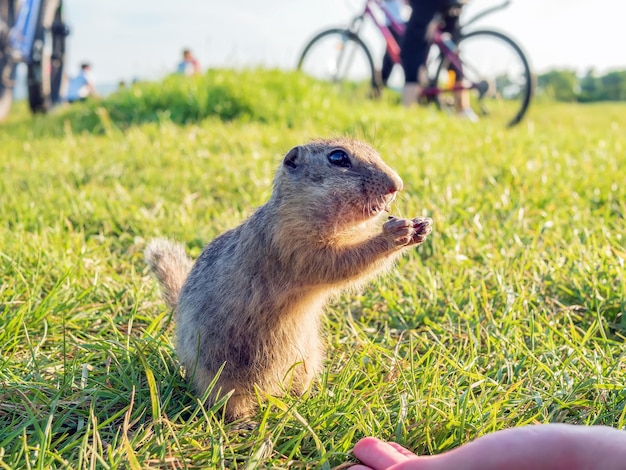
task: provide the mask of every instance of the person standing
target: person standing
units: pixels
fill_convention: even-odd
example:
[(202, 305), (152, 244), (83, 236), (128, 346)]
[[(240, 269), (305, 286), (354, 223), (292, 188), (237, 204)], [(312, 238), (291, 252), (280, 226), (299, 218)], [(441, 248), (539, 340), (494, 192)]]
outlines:
[(199, 62), (197, 60), (192, 54), (190, 49), (183, 49), (183, 59), (177, 66), (176, 73), (183, 75), (190, 76), (199, 74), (200, 70)]
[(83, 63), (80, 67), (80, 71), (78, 75), (70, 79), (68, 86), (66, 98), (68, 102), (84, 101), (89, 97), (97, 97), (98, 95), (94, 85), (94, 78), (91, 69), (91, 65), (88, 63)]

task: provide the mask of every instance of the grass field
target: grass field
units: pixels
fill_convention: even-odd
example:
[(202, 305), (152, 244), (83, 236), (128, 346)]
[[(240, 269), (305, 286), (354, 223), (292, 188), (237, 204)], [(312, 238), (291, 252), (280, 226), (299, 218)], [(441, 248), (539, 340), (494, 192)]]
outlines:
[[(89, 103), (32, 119), (21, 105), (0, 132), (0, 468), (329, 468), (350, 459), (349, 451), (358, 439), (368, 434), (397, 441), (420, 453), (439, 453), (494, 430), (531, 423), (560, 422), (607, 425), (626, 428), (626, 105), (610, 104), (593, 106), (535, 103), (523, 124), (508, 131), (487, 120), (475, 126), (429, 109), (404, 110), (392, 102), (351, 102), (300, 76), (270, 71), (214, 71), (198, 79), (141, 85), (97, 103)], [(347, 134), (371, 142), (404, 179), (405, 189), (392, 209), (400, 216), (432, 216), (435, 226), (428, 242), (408, 254), (393, 271), (357, 294), (344, 295), (330, 304), (323, 324), (329, 357), (322, 377), (303, 398), (271, 398), (262, 405), (251, 430), (223, 423), (217, 411), (203, 407), (188, 389), (173, 346), (174, 322), (144, 264), (142, 251), (150, 237), (165, 236), (184, 241), (195, 258), (209, 239), (241, 222), (270, 196), (272, 175), (285, 151), (311, 137)]]

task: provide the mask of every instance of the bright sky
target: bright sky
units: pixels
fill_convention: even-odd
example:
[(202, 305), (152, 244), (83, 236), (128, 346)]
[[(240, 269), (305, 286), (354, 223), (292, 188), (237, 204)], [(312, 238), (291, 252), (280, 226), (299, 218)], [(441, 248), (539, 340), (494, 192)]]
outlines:
[[(260, 65), (292, 69), (305, 42), (316, 32), (327, 27), (344, 25), (364, 4), (363, 0), (110, 0), (65, 0), (66, 15), (72, 30), (69, 46), (70, 74), (74, 75), (81, 61), (91, 61), (98, 83), (115, 83), (122, 80), (158, 78), (174, 70), (184, 46), (192, 49), (203, 67), (239, 67)], [(626, 0), (514, 0), (510, 7), (483, 20), (480, 26), (490, 26), (505, 31), (515, 38), (527, 53), (534, 69), (539, 72), (556, 67), (568, 67), (583, 71), (592, 66), (601, 72), (611, 68), (626, 69), (626, 33), (623, 26), (626, 16)], [(498, 2), (494, 0), (471, 0), (467, 14)], [(367, 43), (376, 51), (382, 51), (382, 40), (369, 32)]]

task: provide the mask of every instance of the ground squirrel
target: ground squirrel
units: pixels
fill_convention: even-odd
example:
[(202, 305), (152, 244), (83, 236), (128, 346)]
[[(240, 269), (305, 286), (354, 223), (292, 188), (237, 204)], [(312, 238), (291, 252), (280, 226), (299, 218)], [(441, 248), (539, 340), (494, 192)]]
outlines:
[(344, 138), (317, 140), (289, 150), (277, 171), (271, 198), (241, 225), (220, 235), (207, 245), (194, 264), (181, 245), (162, 239), (153, 240), (145, 250), (146, 261), (161, 285), (167, 304), (175, 310), (177, 326), (177, 352), (197, 392), (203, 394), (223, 366), (209, 401), (232, 391), (225, 408), (227, 420), (247, 417), (254, 412), (257, 403), (255, 386), (266, 393), (280, 395), (287, 391), (300, 395), (319, 371), (324, 353), (319, 331), (322, 308), (330, 296), (345, 288), (361, 284), (386, 268), (407, 248), (423, 242), (431, 230), (431, 220), (426, 218), (406, 219), (391, 217), (385, 222), (381, 220), (403, 184), (397, 173), (387, 166), (373, 148), (362, 142)]

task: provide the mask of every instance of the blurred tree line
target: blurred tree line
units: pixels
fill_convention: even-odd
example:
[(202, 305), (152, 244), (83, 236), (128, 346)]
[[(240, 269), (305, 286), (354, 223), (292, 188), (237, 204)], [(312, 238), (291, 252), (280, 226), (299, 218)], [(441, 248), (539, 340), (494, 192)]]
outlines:
[(599, 101), (626, 101), (626, 70), (612, 71), (600, 76), (593, 69), (589, 69), (585, 75), (581, 76), (577, 75), (575, 71), (569, 70), (552, 70), (537, 76), (537, 94), (547, 96), (558, 101), (594, 102)]

